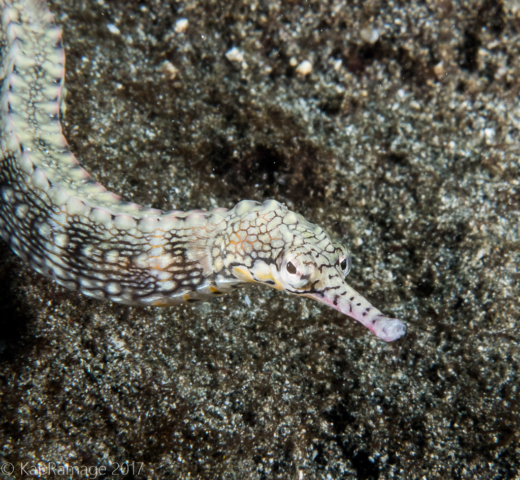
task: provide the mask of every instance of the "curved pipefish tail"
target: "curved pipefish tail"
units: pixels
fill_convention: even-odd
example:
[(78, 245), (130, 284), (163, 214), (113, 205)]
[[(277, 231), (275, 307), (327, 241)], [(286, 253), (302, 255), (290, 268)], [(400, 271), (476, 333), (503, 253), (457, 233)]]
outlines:
[(245, 200), (228, 210), (223, 209), (164, 212), (127, 202), (92, 179), (69, 149), (60, 124), (60, 107), (64, 84), (65, 56), (60, 32), (43, 0), (0, 1), (2, 12), (2, 75), (0, 117), (2, 159), (0, 166), (0, 232), (13, 251), (40, 273), (68, 289), (79, 290), (82, 294), (123, 304), (164, 306), (209, 299), (250, 283), (255, 283), (316, 299), (359, 321), (384, 341), (393, 341), (404, 335), (406, 328), (401, 321), (386, 317), (344, 282), (350, 266), (350, 256), (343, 246), (332, 241), (323, 230), (273, 199), (262, 203)]

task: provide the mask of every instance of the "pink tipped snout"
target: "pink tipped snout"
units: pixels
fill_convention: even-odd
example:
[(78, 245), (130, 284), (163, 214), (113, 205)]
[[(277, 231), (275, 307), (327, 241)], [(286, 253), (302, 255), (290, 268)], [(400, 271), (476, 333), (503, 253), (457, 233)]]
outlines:
[(367, 325), (373, 332), (376, 336), (387, 342), (392, 342), (400, 338), (405, 335), (406, 331), (406, 327), (404, 323), (398, 319), (394, 319), (382, 316), (375, 318), (371, 326)]
[(313, 294), (308, 296), (328, 305), (358, 321), (375, 334), (379, 338), (387, 342), (392, 342), (397, 340), (404, 336), (406, 332), (406, 325), (400, 320), (387, 317), (368, 302), (365, 298), (360, 295), (347, 284), (343, 283), (340, 287), (326, 291), (325, 295)]

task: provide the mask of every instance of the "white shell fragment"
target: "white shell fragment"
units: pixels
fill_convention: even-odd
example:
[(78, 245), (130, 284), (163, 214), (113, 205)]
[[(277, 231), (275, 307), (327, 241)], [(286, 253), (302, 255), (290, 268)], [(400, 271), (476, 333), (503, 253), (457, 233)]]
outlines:
[(176, 33), (183, 33), (187, 30), (188, 26), (188, 19), (184, 18), (181, 18), (177, 20), (175, 24), (174, 29)]
[(107, 24), (107, 27), (110, 32), (115, 35), (120, 35), (121, 33), (118, 27), (112, 24)]
[(373, 44), (377, 42), (379, 38), (379, 31), (378, 29), (371, 26), (368, 26), (360, 30), (360, 36), (362, 40), (370, 44)]
[(244, 61), (244, 57), (242, 52), (238, 49), (238, 48), (234, 47), (225, 53), (226, 58), (230, 61), (233, 62), (238, 62), (240, 63)]
[(296, 69), (296, 73), (301, 74), (299, 75), (305, 76), (311, 73), (313, 68), (311, 62), (307, 60), (305, 60), (300, 63)]

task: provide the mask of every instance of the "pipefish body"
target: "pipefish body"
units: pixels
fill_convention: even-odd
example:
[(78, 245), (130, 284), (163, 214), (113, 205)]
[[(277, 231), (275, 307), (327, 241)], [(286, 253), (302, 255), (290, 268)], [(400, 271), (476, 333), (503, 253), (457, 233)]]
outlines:
[(345, 278), (350, 269), (350, 257), (344, 246), (331, 240), (325, 231), (273, 199), (262, 203), (244, 200), (231, 209), (223, 209), (164, 212), (124, 201), (93, 180), (69, 149), (60, 124), (60, 107), (64, 84), (65, 58), (60, 32), (43, 0), (0, 0), (2, 11), (2, 45), (0, 125), (2, 159), (0, 165), (0, 232), (13, 251), (40, 273), (65, 287), (92, 297), (129, 305), (164, 306), (209, 299), (250, 283), (262, 284), (297, 295), (309, 297), (324, 303), (357, 320), (386, 342), (397, 340), (405, 334), (406, 326), (399, 320), (386, 317), (346, 283)]

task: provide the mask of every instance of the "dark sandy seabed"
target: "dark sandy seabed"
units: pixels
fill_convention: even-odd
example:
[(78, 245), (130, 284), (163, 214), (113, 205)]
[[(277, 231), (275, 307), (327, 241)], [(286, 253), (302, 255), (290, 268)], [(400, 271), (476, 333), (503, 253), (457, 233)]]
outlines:
[[(0, 276), (0, 456), (16, 468), (11, 478), (23, 478), (20, 468), (59, 466), (105, 467), (109, 479), (122, 462), (136, 462), (124, 478), (321, 479), (387, 479), (396, 478), (515, 479), (520, 471), (519, 225), (520, 195), (520, 8), (515, 1), (327, 2), (203, 2), (56, 0), (50, 6), (63, 30), (68, 69), (64, 128), (73, 150), (95, 178), (130, 200), (163, 209), (232, 206), (241, 199), (278, 199), (346, 242), (354, 257), (349, 283), (385, 313), (405, 320), (409, 331), (402, 340), (386, 345), (355, 322), (326, 307), (274, 291), (253, 287), (211, 303), (173, 308), (132, 308), (95, 301), (62, 289), (29, 269), (2, 242)], [(312, 63), (312, 72), (303, 76), (296, 71), (304, 59)], [(189, 19), (185, 33), (175, 32), (179, 18)], [(235, 46), (239, 55), (225, 56)]]

